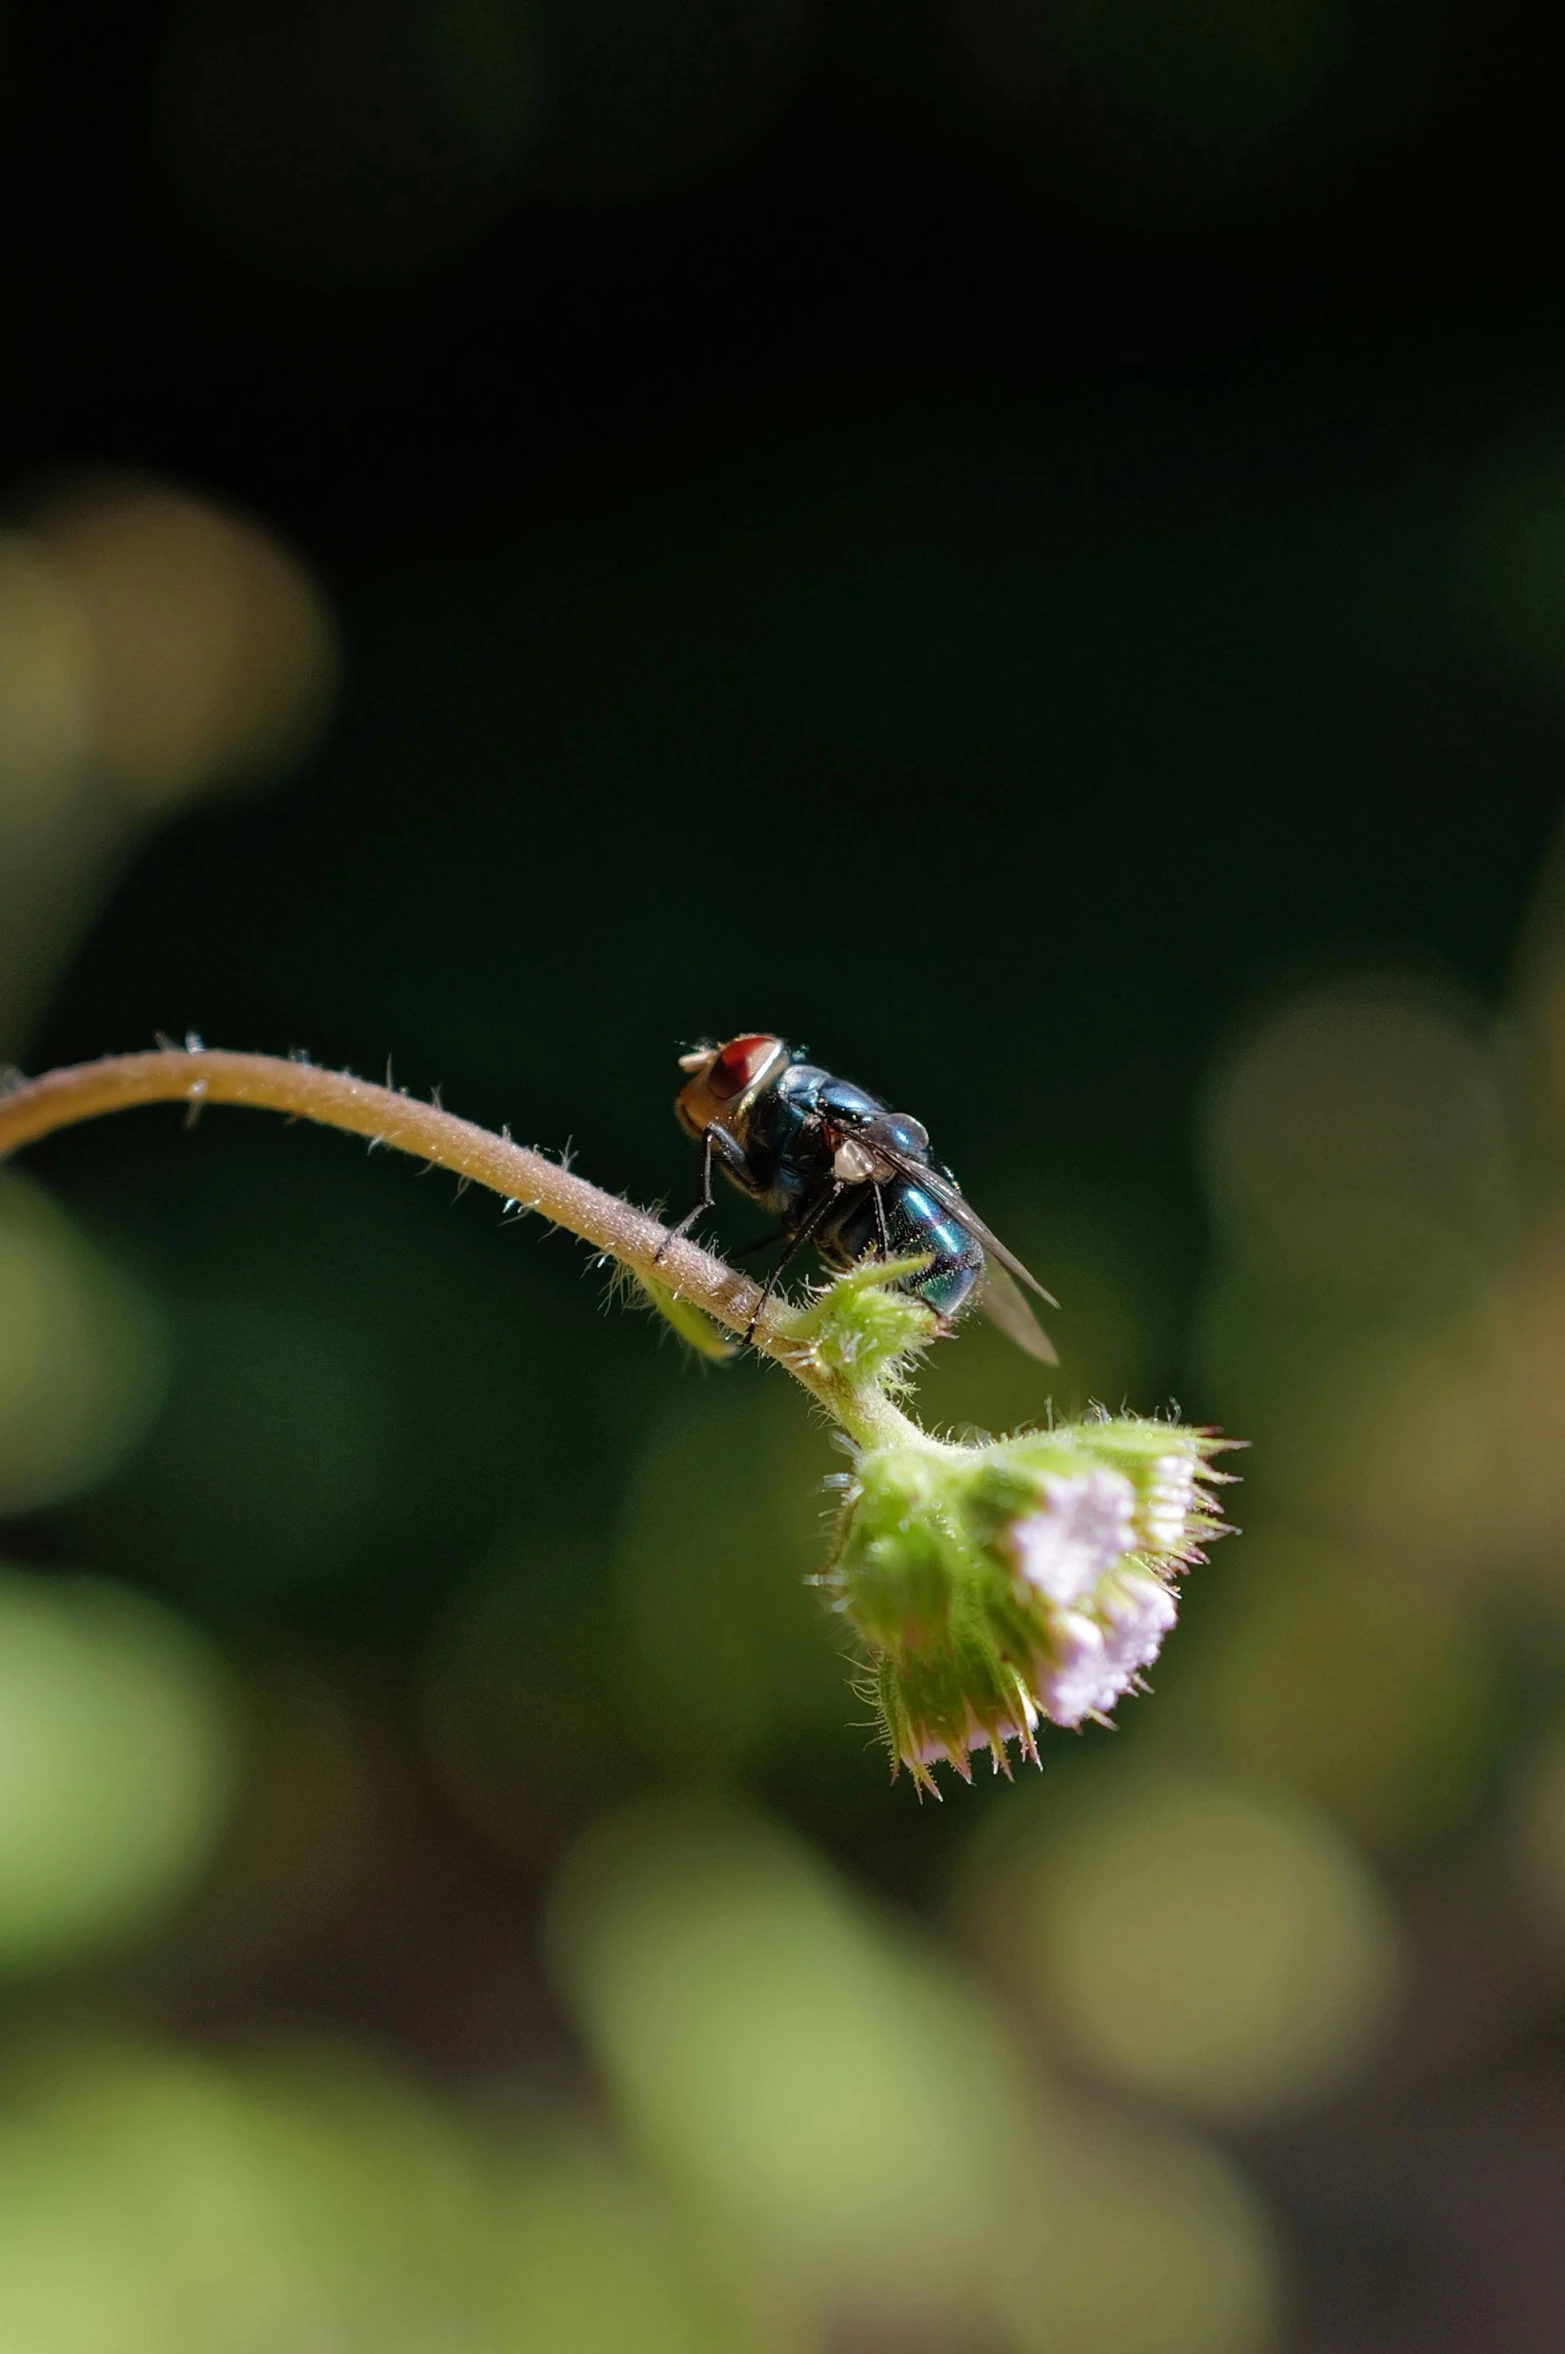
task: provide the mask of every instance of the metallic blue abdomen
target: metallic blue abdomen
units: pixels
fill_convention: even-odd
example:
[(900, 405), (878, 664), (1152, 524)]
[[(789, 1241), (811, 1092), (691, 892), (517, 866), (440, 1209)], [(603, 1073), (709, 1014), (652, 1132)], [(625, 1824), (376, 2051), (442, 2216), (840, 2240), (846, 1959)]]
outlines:
[[(909, 1179), (896, 1179), (880, 1187), (891, 1257), (926, 1255), (933, 1262), (923, 1274), (910, 1279), (906, 1287), (921, 1296), (941, 1315), (953, 1316), (970, 1295), (984, 1268), (983, 1249), (951, 1214)], [(881, 1251), (880, 1230), (873, 1195), (866, 1189), (851, 1196), (843, 1214), (826, 1222), (817, 1239), (823, 1258), (842, 1268)]]

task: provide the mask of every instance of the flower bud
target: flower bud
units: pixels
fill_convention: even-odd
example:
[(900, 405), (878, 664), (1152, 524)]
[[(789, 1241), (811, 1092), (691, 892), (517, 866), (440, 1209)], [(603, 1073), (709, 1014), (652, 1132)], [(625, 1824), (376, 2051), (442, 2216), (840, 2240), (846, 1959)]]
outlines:
[(1040, 1716), (1068, 1728), (1103, 1720), (1155, 1660), (1177, 1614), (1176, 1578), (1223, 1529), (1211, 1497), (1212, 1455), (1228, 1444), (1210, 1432), (1124, 1418), (1104, 1418), (975, 1447), (900, 1440), (863, 1453), (847, 1500), (836, 1561), (822, 1581), (864, 1648), (895, 1770), (904, 1764), (921, 1786), (935, 1789), (930, 1767), (942, 1757), (967, 1776), (970, 1752), (987, 1745), (1002, 1770), (1010, 1739), (1036, 1761), (1035, 1729)]

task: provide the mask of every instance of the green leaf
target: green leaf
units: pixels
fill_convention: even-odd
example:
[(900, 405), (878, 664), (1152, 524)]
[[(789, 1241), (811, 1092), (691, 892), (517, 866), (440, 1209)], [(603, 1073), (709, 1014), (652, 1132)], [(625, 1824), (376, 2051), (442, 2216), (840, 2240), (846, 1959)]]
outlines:
[(720, 1328), (699, 1309), (683, 1299), (655, 1278), (635, 1270), (634, 1279), (654, 1308), (689, 1346), (710, 1360), (721, 1361), (735, 1355), (738, 1344), (724, 1335)]

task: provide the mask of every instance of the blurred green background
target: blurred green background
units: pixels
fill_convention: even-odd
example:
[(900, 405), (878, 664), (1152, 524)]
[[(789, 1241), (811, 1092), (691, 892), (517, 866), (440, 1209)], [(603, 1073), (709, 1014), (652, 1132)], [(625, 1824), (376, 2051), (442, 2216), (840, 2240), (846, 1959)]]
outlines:
[(1565, 2302), (1565, 1014), (1565, 280), (1548, 16), (1449, 0), (195, 0), (176, 6), (0, 8), (0, 248), (6, 259), (5, 514), (0, 531), (0, 1055), (30, 1069), (187, 1033), (380, 1073), (558, 1150), (607, 1186), (684, 1208), (695, 1174), (669, 1105), (686, 1040), (774, 1026), (925, 1119), (987, 1215), (1064, 1300), (1054, 1380), (978, 1326), (938, 1352), (922, 1394), (932, 1419), (989, 1429), (1098, 1401), (1214, 1421), (1251, 1439), (1237, 1519), (1118, 1733), (1050, 1734), (1043, 1773), (920, 1804), (886, 1772), (811, 1592), (835, 1450), (767, 1368), (690, 1363), (567, 1242), (335, 1137), (233, 1114), (144, 1113), (52, 1139), (0, 1181), (0, 2349), (25, 2354), (1554, 2354)]

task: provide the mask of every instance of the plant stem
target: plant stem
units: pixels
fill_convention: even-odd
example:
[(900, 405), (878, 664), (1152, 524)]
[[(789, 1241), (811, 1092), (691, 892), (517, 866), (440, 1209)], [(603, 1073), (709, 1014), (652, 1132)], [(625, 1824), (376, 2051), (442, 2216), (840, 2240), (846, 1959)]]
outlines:
[(268, 1110), (354, 1133), (451, 1171), (568, 1230), (637, 1275), (652, 1277), (786, 1368), (858, 1443), (870, 1446), (892, 1438), (924, 1440), (925, 1435), (877, 1390), (857, 1390), (821, 1367), (789, 1331), (790, 1311), (774, 1300), (762, 1307), (759, 1287), (723, 1261), (665, 1227), (655, 1216), (599, 1189), (541, 1153), (398, 1091), (301, 1061), (218, 1049), (171, 1047), (54, 1070), (0, 1094), (0, 1158), (64, 1126), (142, 1104), (178, 1100), (193, 1112), (216, 1102)]

